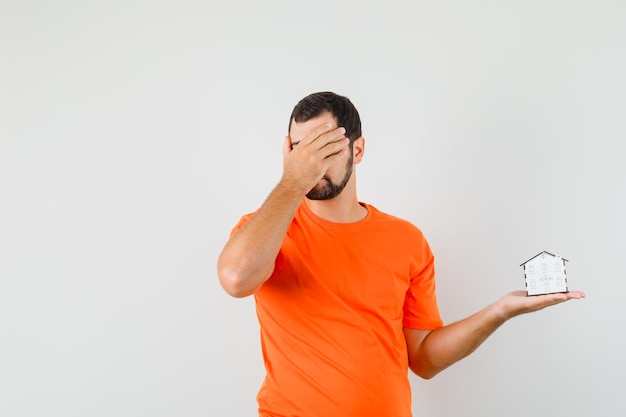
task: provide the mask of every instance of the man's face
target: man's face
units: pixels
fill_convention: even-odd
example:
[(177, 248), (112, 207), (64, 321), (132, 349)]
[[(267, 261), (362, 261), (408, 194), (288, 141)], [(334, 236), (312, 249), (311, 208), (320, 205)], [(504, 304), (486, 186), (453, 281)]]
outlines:
[[(353, 151), (350, 145), (350, 152), (346, 157), (340, 158), (325, 172), (322, 178), (314, 188), (309, 191), (305, 196), (311, 200), (326, 200), (334, 198), (342, 192), (348, 183), (352, 174), (353, 168)], [(329, 122), (333, 123), (334, 128), (338, 128), (336, 119), (331, 113), (325, 112), (319, 116), (304, 122), (299, 123), (293, 122), (290, 129), (290, 136), (293, 143), (297, 143), (309, 133), (313, 129), (325, 123)]]

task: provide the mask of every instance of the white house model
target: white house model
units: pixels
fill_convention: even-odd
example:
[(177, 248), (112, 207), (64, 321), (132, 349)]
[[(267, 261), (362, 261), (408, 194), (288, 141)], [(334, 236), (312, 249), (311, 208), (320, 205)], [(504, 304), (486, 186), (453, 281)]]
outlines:
[(548, 252), (544, 251), (520, 265), (524, 268), (526, 286), (528, 295), (535, 295), (566, 292), (568, 291), (565, 266), (566, 259)]

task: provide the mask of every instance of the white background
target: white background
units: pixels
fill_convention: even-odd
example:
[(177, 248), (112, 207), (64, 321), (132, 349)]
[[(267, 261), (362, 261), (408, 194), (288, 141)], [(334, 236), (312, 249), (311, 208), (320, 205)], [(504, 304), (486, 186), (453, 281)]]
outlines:
[(292, 107), (303, 95), (327, 89), (350, 97), (361, 112), (367, 154), (358, 169), (360, 199), (415, 223), (428, 237), (436, 257), (440, 309), (446, 323), (461, 319), (525, 284), (520, 264), (544, 249), (567, 258), (570, 288), (586, 290), (588, 297), (510, 321), (497, 331), (476, 353), (428, 382), (411, 376), (415, 416), (622, 416), (626, 371), (623, 297), (626, 171), (623, 160), (626, 131), (626, 5), (625, 1), (316, 1), (0, 1), (0, 416), (256, 416), (255, 394), (264, 376), (253, 299), (234, 300), (223, 292), (216, 278), (216, 261), (232, 227), (244, 213), (255, 210), (281, 177), (282, 145)]

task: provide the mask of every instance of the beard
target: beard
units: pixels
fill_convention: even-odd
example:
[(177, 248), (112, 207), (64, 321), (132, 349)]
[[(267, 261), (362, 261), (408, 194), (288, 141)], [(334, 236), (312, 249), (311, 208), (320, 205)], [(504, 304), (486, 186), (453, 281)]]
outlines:
[(306, 197), (311, 200), (328, 200), (334, 198), (340, 194), (346, 186), (352, 173), (353, 167), (353, 155), (351, 155), (346, 166), (346, 171), (341, 183), (333, 183), (329, 177), (325, 175), (321, 178), (325, 183), (318, 184), (306, 194)]

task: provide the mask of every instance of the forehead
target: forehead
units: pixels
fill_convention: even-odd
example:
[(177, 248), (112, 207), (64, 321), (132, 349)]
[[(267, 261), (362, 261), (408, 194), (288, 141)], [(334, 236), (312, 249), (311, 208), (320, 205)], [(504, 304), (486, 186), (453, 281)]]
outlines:
[(293, 121), (291, 125), (289, 135), (293, 141), (300, 141), (308, 133), (312, 130), (327, 122), (331, 122), (336, 129), (337, 126), (337, 121), (336, 117), (329, 112), (324, 112), (318, 116), (308, 120), (300, 123)]

